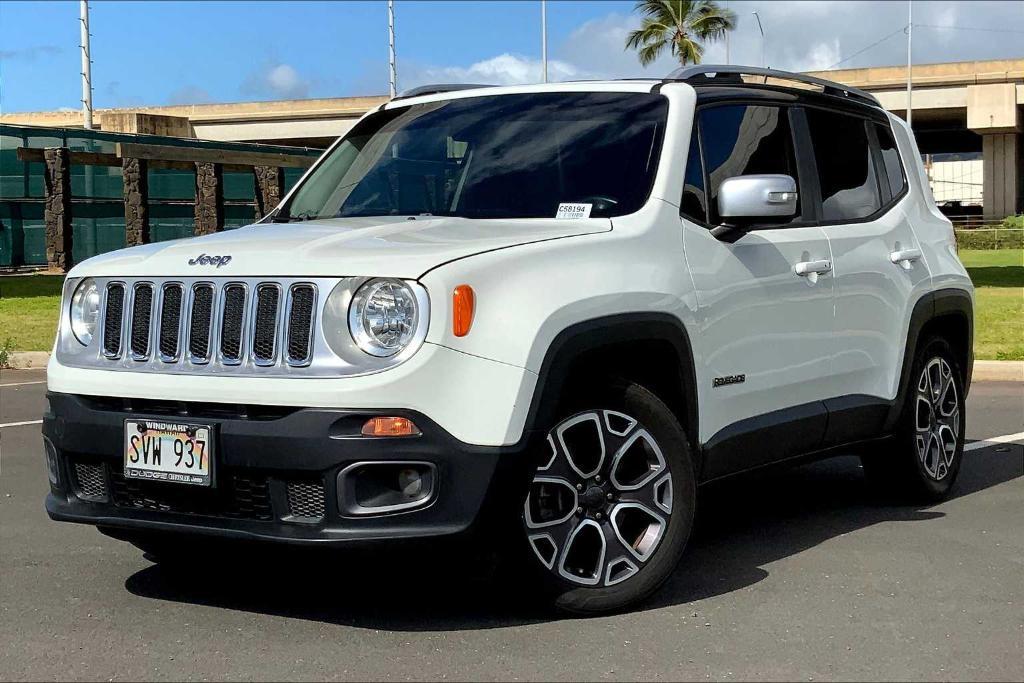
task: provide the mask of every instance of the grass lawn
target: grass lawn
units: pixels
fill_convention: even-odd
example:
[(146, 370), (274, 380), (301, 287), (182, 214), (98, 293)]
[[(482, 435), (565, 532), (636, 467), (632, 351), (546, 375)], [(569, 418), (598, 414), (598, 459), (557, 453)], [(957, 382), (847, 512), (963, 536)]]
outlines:
[(0, 276), (0, 349), (9, 344), (11, 351), (51, 351), (55, 335), (63, 276), (34, 274), (14, 276)]
[[(975, 314), (975, 356), (979, 359), (1024, 360), (1024, 250), (1018, 249), (998, 250), (961, 250), (959, 254), (977, 288), (977, 304)], [(9, 340), (12, 351), (50, 350), (53, 342), (62, 281), (62, 276), (46, 275), (25, 275), (21, 276), (0, 276), (0, 349)]]
[(975, 358), (990, 360), (1024, 360), (1024, 249), (1006, 249), (1002, 250), (960, 250), (959, 254), (976, 287), (975, 334)]

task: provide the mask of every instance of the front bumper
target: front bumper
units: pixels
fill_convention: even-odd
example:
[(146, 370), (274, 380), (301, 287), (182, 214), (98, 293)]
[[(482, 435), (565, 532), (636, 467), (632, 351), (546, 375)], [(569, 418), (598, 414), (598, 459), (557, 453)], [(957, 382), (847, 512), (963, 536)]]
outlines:
[[(518, 509), (517, 498), (526, 487), (526, 437), (516, 446), (489, 447), (468, 445), (453, 437), (424, 415), (410, 410), (355, 410), (316, 408), (284, 408), (92, 397), (50, 392), (42, 432), (54, 448), (59, 472), (45, 503), (51, 519), (129, 530), (151, 530), (303, 544), (324, 545), (454, 535), (509, 517)], [(169, 419), (213, 425), (216, 487), (210, 489), (178, 484), (124, 479), (121, 459), (125, 418)], [(362, 461), (424, 461), (436, 466), (435, 492), (428, 503), (420, 508), (389, 514), (354, 517), (343, 514), (338, 502), (337, 475), (347, 466)], [(412, 419), (422, 431), (421, 436), (395, 439), (358, 437), (360, 425), (374, 414), (400, 415)]]

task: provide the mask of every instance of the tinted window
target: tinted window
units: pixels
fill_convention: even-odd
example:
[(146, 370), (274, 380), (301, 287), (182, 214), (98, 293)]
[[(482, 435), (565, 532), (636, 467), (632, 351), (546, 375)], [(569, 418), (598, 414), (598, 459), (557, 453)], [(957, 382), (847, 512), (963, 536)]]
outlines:
[(884, 125), (875, 123), (875, 127), (890, 191), (890, 198), (897, 197), (904, 191), (905, 181), (899, 153), (890, 128)]
[(554, 218), (561, 203), (591, 203), (593, 216), (615, 216), (637, 211), (648, 197), (658, 165), (668, 106), (664, 96), (632, 93), (537, 93), (456, 99), (379, 111), (360, 122), (298, 190), (286, 211), (292, 216), (318, 218), (428, 214), (480, 218)]
[(734, 176), (758, 174), (786, 174), (798, 180), (797, 168), (787, 110), (779, 107), (746, 105), (732, 105), (703, 109), (699, 117), (702, 144), (710, 189), (709, 204), (712, 224), (722, 223), (717, 210), (718, 191), (723, 181)]
[(703, 163), (701, 157), (698, 131), (695, 125), (692, 135), (689, 150), (687, 157), (683, 191), (681, 202), (681, 213), (688, 218), (703, 223), (707, 221), (706, 199)]
[(863, 119), (839, 113), (808, 108), (807, 117), (820, 181), (823, 215), (825, 221), (855, 220), (869, 216), (881, 208), (879, 190), (866, 129), (867, 122)]

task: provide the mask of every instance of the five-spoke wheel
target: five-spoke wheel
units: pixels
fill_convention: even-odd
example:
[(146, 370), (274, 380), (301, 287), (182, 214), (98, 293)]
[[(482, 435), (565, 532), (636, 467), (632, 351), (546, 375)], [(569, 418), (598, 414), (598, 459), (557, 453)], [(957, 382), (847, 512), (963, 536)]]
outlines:
[(960, 428), (960, 404), (952, 370), (946, 360), (941, 357), (931, 358), (921, 373), (917, 384), (915, 413), (916, 417), (915, 423), (916, 433), (915, 443), (919, 460), (926, 474), (937, 481), (941, 481), (949, 472), (956, 454)]

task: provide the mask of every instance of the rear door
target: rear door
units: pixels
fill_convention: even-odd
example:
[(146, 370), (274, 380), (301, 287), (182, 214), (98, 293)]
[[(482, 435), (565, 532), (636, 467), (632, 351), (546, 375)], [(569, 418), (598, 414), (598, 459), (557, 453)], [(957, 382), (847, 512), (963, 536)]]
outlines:
[[(744, 175), (774, 173), (793, 176), (803, 193), (805, 173), (795, 155), (793, 108), (767, 104), (729, 104), (700, 107), (697, 113), (699, 136), (692, 141), (681, 205), (685, 257), (694, 282), (698, 304), (698, 326), (692, 341), (698, 352), (698, 392), (700, 403), (700, 434), (706, 448), (704, 476), (709, 479), (814, 449), (821, 441), (825, 427), (824, 399), (832, 394), (831, 367), (833, 315), (833, 280), (829, 271), (831, 258), (827, 237), (803, 206), (794, 218), (757, 226), (732, 243), (715, 238), (709, 228), (722, 223), (716, 207), (718, 189), (726, 178)], [(817, 271), (798, 275), (798, 264), (818, 264)]]
[(928, 272), (912, 227), (900, 205), (907, 195), (905, 176), (889, 124), (885, 118), (807, 107), (805, 111), (812, 147), (820, 202), (821, 224), (831, 243), (835, 289), (836, 320), (832, 370), (841, 392), (828, 403), (830, 415), (826, 445), (875, 436), (880, 432), (888, 407), (887, 402), (896, 396), (909, 319), (915, 300), (928, 287)]

